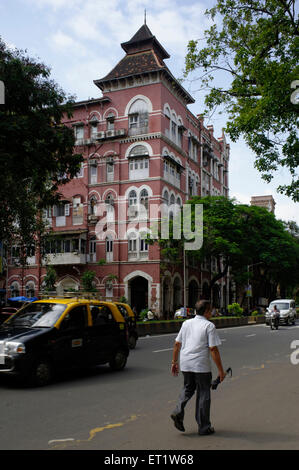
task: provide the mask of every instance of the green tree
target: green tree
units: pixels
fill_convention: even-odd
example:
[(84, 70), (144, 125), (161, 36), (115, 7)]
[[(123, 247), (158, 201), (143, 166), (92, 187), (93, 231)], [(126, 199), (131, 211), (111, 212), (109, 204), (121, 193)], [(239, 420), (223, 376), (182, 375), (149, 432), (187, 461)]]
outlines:
[(0, 240), (8, 241), (16, 237), (22, 245), (27, 245), (37, 231), (41, 231), (41, 219), (38, 215), (40, 210), (57, 202), (60, 197), (58, 190), (60, 185), (68, 182), (78, 171), (83, 156), (73, 153), (74, 135), (72, 130), (61, 123), (64, 115), (70, 116), (73, 99), (67, 96), (64, 92), (50, 77), (50, 69), (35, 59), (28, 57), (25, 52), (18, 50), (9, 50), (0, 37), (0, 80), (5, 84), (5, 104), (0, 105), (0, 164), (1, 168), (0, 181)]
[(45, 286), (44, 290), (48, 292), (50, 291), (54, 291), (55, 289), (55, 285), (57, 277), (57, 273), (53, 267), (54, 266), (48, 265), (46, 271), (46, 275), (44, 279), (44, 286)]
[(284, 193), (295, 201), (299, 201), (299, 181), (296, 172), (299, 162), (299, 146), (297, 130), (298, 120), (298, 104), (290, 97), (294, 91), (290, 86), (299, 76), (298, 57), (299, 37), (299, 21), (295, 11), (295, 0), (218, 0), (216, 6), (206, 11), (206, 15), (213, 21), (211, 28), (204, 32), (204, 39), (189, 41), (186, 59), (186, 75), (195, 70), (202, 72), (200, 79), (202, 88), (208, 89), (205, 100), (208, 112), (220, 106), (229, 114), (226, 130), (233, 142), (242, 136), (249, 147), (256, 155), (255, 166), (261, 173), (263, 179), (268, 182), (273, 178), (275, 171), (283, 167), (290, 172), (290, 182), (277, 188), (280, 193)]
[(94, 283), (95, 273), (95, 272), (90, 270), (86, 270), (83, 274), (81, 278), (84, 290), (88, 292), (93, 292), (96, 290), (93, 283)]
[[(274, 215), (265, 209), (260, 207), (237, 204), (234, 199), (230, 199), (220, 196), (209, 196), (201, 198), (197, 196), (186, 202), (192, 205), (192, 218), (194, 227), (195, 204), (203, 204), (203, 243), (201, 249), (188, 252), (197, 261), (198, 267), (206, 259), (210, 260), (214, 258), (216, 262), (216, 269), (212, 273), (209, 285), (210, 292), (215, 283), (221, 279), (230, 271), (239, 285), (245, 285), (247, 281), (247, 265), (260, 265), (253, 273), (260, 279), (261, 290), (265, 289), (267, 283), (280, 284), (283, 289), (297, 286), (299, 282), (299, 242), (286, 228), (284, 223), (276, 219)], [(175, 270), (182, 265), (183, 247), (184, 240), (182, 236), (180, 240), (173, 238), (173, 230), (171, 230), (169, 239), (158, 238), (162, 256)], [(183, 222), (174, 220), (174, 224)]]

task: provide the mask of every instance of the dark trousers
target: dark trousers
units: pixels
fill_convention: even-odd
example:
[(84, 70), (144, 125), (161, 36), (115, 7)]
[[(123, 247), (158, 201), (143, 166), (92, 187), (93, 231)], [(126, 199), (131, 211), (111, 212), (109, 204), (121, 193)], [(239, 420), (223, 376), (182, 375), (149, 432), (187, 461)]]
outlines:
[(204, 432), (211, 426), (210, 419), (210, 391), (212, 376), (211, 372), (206, 373), (182, 372), (184, 377), (184, 386), (179, 396), (178, 402), (174, 412), (180, 419), (184, 420), (184, 409), (188, 401), (189, 401), (196, 390), (196, 409), (195, 418), (198, 424), (198, 429), (200, 432)]

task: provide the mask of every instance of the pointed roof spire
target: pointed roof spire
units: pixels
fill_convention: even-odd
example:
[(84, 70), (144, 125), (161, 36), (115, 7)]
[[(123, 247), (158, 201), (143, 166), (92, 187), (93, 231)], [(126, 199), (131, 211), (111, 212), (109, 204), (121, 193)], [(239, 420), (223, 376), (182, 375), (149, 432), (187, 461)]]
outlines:
[(121, 46), (127, 54), (139, 52), (146, 50), (154, 49), (158, 54), (162, 60), (170, 57), (166, 50), (163, 47), (152, 33), (148, 27), (146, 23), (146, 11), (145, 13), (145, 23), (141, 27), (130, 40), (130, 41), (122, 43)]
[(146, 10), (145, 8), (144, 15), (144, 25), (146, 25)]

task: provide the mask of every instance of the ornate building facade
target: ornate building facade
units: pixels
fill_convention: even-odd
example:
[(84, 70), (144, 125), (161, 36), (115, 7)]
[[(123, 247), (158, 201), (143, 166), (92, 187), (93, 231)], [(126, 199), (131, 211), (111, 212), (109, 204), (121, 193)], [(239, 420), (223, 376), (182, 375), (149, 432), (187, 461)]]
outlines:
[[(148, 244), (145, 235), (161, 217), (161, 206), (169, 206), (173, 215), (192, 195), (228, 195), (229, 148), (224, 134), (219, 138), (215, 138), (213, 126), (205, 126), (202, 118), (191, 113), (187, 106), (195, 101), (174, 77), (164, 62), (170, 56), (144, 23), (131, 40), (120, 45), (126, 54), (108, 75), (93, 82), (101, 92), (102, 97), (75, 103), (72, 120), (66, 119), (65, 124), (73, 128), (76, 140), (76, 151), (84, 155), (84, 163), (76, 178), (61, 188), (63, 196), (60, 204), (47, 210), (45, 217), (54, 234), (53, 239), (47, 246), (44, 261), (34, 249), (25, 269), (17, 266), (17, 247), (12, 247), (7, 278), (7, 285), (10, 295), (37, 295), (43, 283), (46, 264), (53, 264), (57, 273), (57, 293), (83, 288), (81, 278), (85, 270), (95, 271), (94, 283), (103, 298), (117, 298), (124, 296), (137, 311), (149, 306), (160, 315), (167, 316), (184, 302), (184, 280), (183, 265), (172, 272), (162, 269), (160, 251), (157, 244)], [(201, 266), (196, 265), (187, 257), (185, 280), (187, 305), (192, 307), (198, 297), (204, 295), (212, 268), (213, 260), (208, 260)], [(228, 278), (216, 284), (213, 294), (215, 307), (226, 306), (230, 288)]]

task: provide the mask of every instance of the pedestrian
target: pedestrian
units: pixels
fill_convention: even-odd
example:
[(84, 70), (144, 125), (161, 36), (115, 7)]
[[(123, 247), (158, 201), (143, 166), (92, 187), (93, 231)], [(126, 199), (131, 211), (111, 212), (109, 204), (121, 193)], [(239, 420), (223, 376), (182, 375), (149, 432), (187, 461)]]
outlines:
[(174, 345), (171, 372), (173, 376), (177, 376), (179, 373), (178, 357), (180, 356), (180, 366), (184, 379), (184, 386), (180, 394), (176, 407), (171, 416), (174, 422), (175, 427), (181, 431), (185, 431), (183, 422), (184, 418), (184, 409), (187, 403), (196, 391), (196, 413), (195, 415), (198, 426), (198, 434), (205, 435), (213, 434), (215, 431), (210, 422), (210, 392), (212, 376), (211, 369), (210, 354), (217, 367), (220, 379), (222, 382), (225, 376), (218, 347), (221, 343), (215, 325), (208, 320), (211, 316), (211, 305), (209, 301), (202, 300), (196, 303), (196, 315), (193, 319), (187, 320), (183, 323)]

